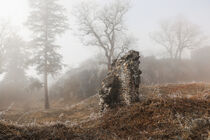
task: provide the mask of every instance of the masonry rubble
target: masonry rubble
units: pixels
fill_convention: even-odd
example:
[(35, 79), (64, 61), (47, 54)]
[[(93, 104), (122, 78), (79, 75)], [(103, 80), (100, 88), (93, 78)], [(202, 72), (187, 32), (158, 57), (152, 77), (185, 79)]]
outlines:
[(112, 64), (111, 68), (108, 72), (107, 76), (106, 77), (103, 81), (100, 88), (99, 93), (100, 102), (99, 103), (101, 110), (101, 112), (103, 112), (110, 108), (115, 108), (116, 106), (123, 105), (129, 105), (131, 104), (139, 101), (139, 86), (141, 82), (140, 77), (141, 73), (142, 73), (140, 69), (139, 70), (140, 58), (139, 52), (132, 50), (119, 59), (115, 60)]

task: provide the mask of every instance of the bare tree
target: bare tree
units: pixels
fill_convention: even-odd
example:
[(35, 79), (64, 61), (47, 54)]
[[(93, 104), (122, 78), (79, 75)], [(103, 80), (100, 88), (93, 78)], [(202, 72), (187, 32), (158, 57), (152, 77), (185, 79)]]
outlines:
[(198, 26), (195, 25), (191, 23), (187, 20), (183, 18), (177, 18), (173, 21), (170, 20), (164, 21), (160, 24), (160, 28), (159, 31), (154, 32), (151, 37), (157, 43), (165, 48), (168, 54), (171, 59), (179, 59), (179, 61), (182, 57), (183, 52), (188, 49), (193, 49), (200, 46), (203, 43), (204, 39)]
[(3, 61), (3, 57), (5, 53), (5, 46), (6, 40), (8, 37), (10, 33), (10, 30), (9, 23), (3, 20), (0, 20), (0, 74), (2, 71)]
[(26, 71), (28, 67), (27, 63), (29, 54), (28, 53), (26, 43), (17, 33), (10, 33), (10, 34), (6, 39), (4, 45), (4, 72), (5, 74), (3, 79), (2, 80), (2, 85), (5, 87), (4, 92), (8, 94), (8, 96), (14, 94), (14, 95), (17, 94), (17, 95), (25, 93), (23, 89), (27, 86), (25, 86), (27, 83), (27, 76)]
[(90, 3), (82, 3), (76, 11), (75, 17), (76, 17), (79, 24), (79, 30), (81, 33), (82, 38), (84, 45), (93, 46), (99, 47), (99, 48), (103, 50), (104, 55), (106, 59), (106, 63), (109, 70), (112, 62), (112, 61), (128, 50), (135, 41), (131, 36), (128, 36), (126, 26), (125, 28), (124, 20), (125, 16), (129, 9), (129, 3), (124, 1), (121, 1), (117, 0), (119, 1), (114, 1), (114, 2), (99, 8), (95, 5), (91, 5)]

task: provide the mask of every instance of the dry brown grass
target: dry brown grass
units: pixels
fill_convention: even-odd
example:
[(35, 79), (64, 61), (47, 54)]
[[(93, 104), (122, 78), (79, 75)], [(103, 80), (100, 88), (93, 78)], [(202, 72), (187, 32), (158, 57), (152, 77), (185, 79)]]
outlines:
[(144, 93), (141, 103), (137, 103), (130, 106), (123, 106), (107, 112), (101, 117), (98, 113), (98, 97), (94, 96), (68, 108), (59, 109), (54, 109), (46, 111), (41, 110), (39, 111), (32, 111), (22, 117), (19, 121), (19, 125), (15, 124), (20, 116), (24, 113), (11, 111), (3, 117), (8, 120), (0, 122), (0, 139), (77, 139), (82, 139), (86, 140), (99, 139), (117, 139), (115, 140), (128, 139), (132, 140), (135, 139), (190, 139), (195, 140), (210, 139), (210, 114), (209, 85), (200, 83), (202, 84), (192, 84), (170, 85), (148, 87), (144, 87), (140, 90)]

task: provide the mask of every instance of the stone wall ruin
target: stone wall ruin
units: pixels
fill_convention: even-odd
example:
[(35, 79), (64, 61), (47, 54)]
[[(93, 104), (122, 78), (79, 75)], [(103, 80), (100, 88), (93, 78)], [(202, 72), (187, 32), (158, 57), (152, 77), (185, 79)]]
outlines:
[(109, 108), (113, 108), (119, 105), (130, 105), (131, 103), (138, 102), (139, 100), (139, 86), (141, 82), (140, 79), (140, 74), (142, 73), (139, 68), (140, 60), (139, 52), (135, 51), (132, 50), (119, 59), (116, 60), (112, 63), (111, 70), (109, 70), (107, 75), (105, 79), (103, 81), (101, 87), (99, 91), (100, 104), (101, 110), (102, 112)]

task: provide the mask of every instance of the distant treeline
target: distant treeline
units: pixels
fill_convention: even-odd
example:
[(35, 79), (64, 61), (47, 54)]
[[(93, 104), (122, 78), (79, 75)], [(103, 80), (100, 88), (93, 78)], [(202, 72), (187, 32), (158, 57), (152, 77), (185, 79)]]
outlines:
[(52, 98), (60, 98), (60, 97), (68, 101), (70, 99), (84, 99), (91, 96), (96, 94), (97, 92), (97, 90), (106, 74), (107, 73), (106, 68), (105, 66), (102, 66), (98, 64), (96, 60), (90, 59), (80, 65), (79, 67), (71, 69), (59, 79), (56, 83), (51, 86), (50, 90), (50, 94)]
[(143, 73), (142, 78), (142, 82), (145, 84), (150, 84), (148, 85), (155, 84), (175, 83), (186, 82), (198, 82), (202, 81), (206, 82), (210, 82), (210, 72), (209, 74), (210, 68), (210, 64), (208, 65), (197, 61), (193, 61), (192, 59), (181, 60), (161, 59), (157, 59), (154, 57), (147, 57), (143, 59), (142, 69)]
[[(174, 59), (158, 59), (152, 56), (148, 57), (142, 57), (140, 67), (143, 72), (142, 77), (142, 84), (146, 85), (161, 84), (169, 83), (196, 82), (204, 81), (205, 82), (210, 82), (210, 62), (207, 60), (210, 60), (210, 47), (207, 47), (197, 50), (192, 53), (192, 59), (184, 59), (180, 60)], [(90, 96), (96, 94), (99, 87), (101, 83), (107, 72), (106, 67), (101, 65), (97, 63), (97, 59), (91, 59), (83, 63), (77, 68), (72, 69), (68, 71), (65, 75), (52, 86), (51, 91), (51, 95), (54, 97), (61, 97), (65, 99), (74, 98), (85, 98)]]
[(158, 59), (152, 56), (148, 57), (143, 57), (142, 59), (141, 68), (143, 72), (142, 76), (142, 80), (143, 84), (150, 84), (148, 85), (155, 84), (175, 83), (186, 82), (210, 82), (210, 53), (210, 47), (204, 47), (199, 49), (195, 50), (191, 53), (191, 59), (168, 59), (170, 58), (164, 59)]

